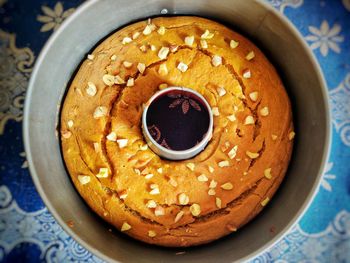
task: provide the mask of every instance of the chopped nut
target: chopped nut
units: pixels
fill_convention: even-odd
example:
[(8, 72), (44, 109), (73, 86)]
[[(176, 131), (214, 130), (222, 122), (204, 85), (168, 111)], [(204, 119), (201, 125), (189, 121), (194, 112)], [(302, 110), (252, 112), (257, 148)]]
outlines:
[(141, 173), (139, 169), (134, 169), (134, 172), (138, 175), (142, 174)]
[(152, 33), (152, 29), (153, 27), (152, 26), (148, 24), (148, 26), (147, 24), (142, 33), (145, 35), (148, 35)]
[(150, 45), (151, 52), (152, 51), (156, 51), (156, 49), (157, 49), (155, 45)]
[(190, 211), (193, 216), (199, 216), (201, 212), (201, 208), (199, 204), (195, 204), (195, 203), (190, 206)]
[(270, 201), (269, 197), (266, 197), (261, 203), (262, 206), (266, 206), (269, 201)]
[(93, 117), (96, 119), (103, 117), (105, 117), (107, 115), (107, 111), (108, 111), (107, 107), (103, 106), (98, 106), (95, 110), (93, 114)]
[(210, 173), (213, 173), (214, 172), (214, 168), (212, 166), (208, 166), (208, 169)]
[(139, 48), (142, 52), (146, 52), (147, 51), (147, 47), (145, 45), (141, 45)]
[(222, 189), (225, 190), (232, 190), (233, 188), (233, 187), (232, 183), (228, 182), (222, 185), (221, 186)]
[(248, 69), (244, 69), (246, 70), (243, 70), (242, 74), (243, 72), (243, 78), (247, 79), (251, 78), (251, 71)]
[(181, 205), (187, 205), (189, 202), (189, 198), (185, 193), (181, 193), (180, 195), (179, 193), (178, 200)]
[(143, 63), (138, 63), (137, 68), (141, 74), (143, 74), (146, 68), (145, 64)]
[(216, 197), (216, 198), (215, 202), (217, 207), (220, 208), (222, 207), (222, 202), (220, 198)]
[(172, 187), (177, 187), (178, 185), (178, 184), (175, 179), (171, 178), (169, 180), (170, 185), (174, 186)]
[(128, 195), (126, 191), (122, 191), (119, 195), (119, 198), (123, 200), (127, 198), (127, 194)]
[(219, 55), (214, 55), (212, 58), (212, 64), (215, 68), (216, 67), (222, 64), (222, 57), (218, 56)]
[(115, 78), (114, 76), (109, 74), (105, 74), (102, 79), (104, 83), (108, 86), (112, 86), (114, 84)]
[(91, 176), (83, 175), (78, 175), (78, 179), (81, 184), (83, 185), (89, 183), (91, 178), (89, 177)]
[(149, 208), (156, 208), (157, 207), (157, 203), (153, 200), (149, 200), (146, 204), (146, 207)]
[(201, 35), (201, 39), (209, 39), (213, 38), (214, 34), (215, 33), (210, 33), (209, 30), (205, 30), (205, 32)]
[(233, 232), (237, 231), (237, 228), (230, 224), (229, 223), (226, 227), (229, 231)]
[(152, 238), (156, 236), (156, 232), (152, 230), (149, 230), (148, 232), (148, 236)]
[(232, 159), (236, 156), (238, 148), (238, 147), (236, 144), (228, 153), (229, 158)]
[(160, 192), (159, 188), (155, 188), (151, 190), (150, 193), (152, 195), (156, 195), (160, 194)]
[(174, 222), (176, 223), (183, 217), (184, 213), (184, 211), (179, 211), (175, 217)]
[(261, 116), (264, 116), (265, 117), (269, 115), (269, 108), (266, 106), (264, 107), (261, 109), (260, 108), (260, 112)]
[(187, 71), (188, 67), (188, 65), (184, 64), (186, 63), (180, 62), (177, 67), (177, 69), (184, 73), (185, 72)]
[(249, 96), (252, 101), (256, 102), (258, 98), (258, 92), (254, 91), (256, 92), (251, 92), (249, 95)]
[(225, 95), (226, 93), (226, 91), (224, 87), (218, 87), (217, 90), (219, 96), (221, 97)]
[(128, 69), (132, 67), (133, 63), (128, 61), (123, 61), (123, 66)]
[(218, 107), (213, 107), (212, 110), (212, 114), (215, 116), (219, 116), (220, 115)]
[(271, 168), (268, 168), (264, 170), (264, 175), (267, 179), (271, 179), (272, 177), (271, 172)]
[(94, 83), (90, 82), (86, 83), (88, 84), (88, 87), (86, 88), (86, 92), (90, 97), (91, 95), (91, 97), (96, 95), (97, 91), (96, 85)]
[(250, 51), (246, 56), (246, 58), (245, 56), (246, 60), (250, 61), (251, 60), (255, 57), (255, 55), (254, 51)]
[(209, 188), (216, 188), (217, 184), (218, 183), (214, 180), (211, 180), (210, 185), (209, 183)]
[(221, 146), (221, 150), (224, 152), (230, 147), (230, 143), (231, 142), (227, 141), (222, 145)]
[(167, 83), (164, 83), (160, 84), (158, 88), (161, 90), (167, 88), (168, 86), (168, 84)]
[(177, 51), (179, 46), (177, 45), (170, 45), (170, 47), (169, 47), (171, 52), (173, 53)]
[(92, 60), (96, 57), (92, 54), (88, 54), (87, 57), (88, 60)]
[(187, 163), (186, 166), (188, 168), (192, 171), (194, 171), (195, 167), (195, 164), (193, 163)]
[(67, 126), (70, 128), (72, 128), (74, 124), (73, 120), (69, 120), (67, 123)]
[(158, 73), (163, 76), (167, 75), (168, 74), (168, 70), (166, 64), (164, 63), (163, 65), (162, 63), (159, 67)]
[(129, 139), (121, 139), (117, 140), (117, 141), (119, 148), (123, 148), (127, 146), (128, 140)]
[(213, 196), (217, 193), (216, 192), (215, 189), (211, 188), (208, 190), (208, 195)]
[(202, 174), (198, 176), (197, 179), (198, 181), (203, 182), (207, 182), (208, 180), (207, 176), (204, 174)]
[(96, 153), (100, 151), (100, 144), (98, 142), (94, 142), (93, 145), (94, 149)]
[(255, 123), (253, 116), (248, 115), (245, 119), (244, 125), (245, 124), (246, 125), (250, 125)]
[(276, 140), (278, 136), (273, 134), (271, 136), (272, 140), (276, 141), (274, 140)]
[(118, 75), (114, 77), (114, 83), (117, 84), (123, 84), (126, 82)]
[(127, 82), (126, 86), (129, 87), (130, 87), (134, 86), (135, 83), (134, 78), (130, 77)]
[(97, 173), (96, 176), (98, 178), (107, 178), (108, 176), (108, 168), (100, 168), (99, 171), (98, 175)]
[(151, 179), (154, 175), (151, 173), (145, 175), (145, 179)]
[(146, 144), (142, 145), (138, 148), (143, 151), (144, 151), (148, 149), (148, 145)]
[(168, 55), (169, 51), (169, 48), (167, 47), (163, 47), (159, 50), (158, 55), (158, 57), (163, 60), (164, 59), (166, 59)]
[(229, 167), (230, 165), (229, 161), (225, 160), (226, 161), (220, 161), (218, 164), (218, 166), (222, 168), (225, 167)]
[(238, 41), (232, 40), (230, 42), (230, 48), (235, 49), (237, 46), (238, 48), (239, 42)]
[(246, 151), (246, 155), (252, 159), (255, 159), (259, 157), (259, 153), (249, 152), (251, 151)]
[(202, 39), (200, 41), (201, 48), (206, 49), (208, 48), (208, 45), (206, 40)]
[(132, 42), (132, 39), (129, 37), (124, 37), (122, 41), (123, 46), (124, 45)]
[(293, 140), (295, 136), (295, 132), (293, 131), (291, 131), (288, 135), (288, 139), (291, 140)]
[(109, 133), (106, 137), (107, 139), (107, 140), (115, 142), (117, 139), (117, 134), (114, 132)]
[(158, 173), (162, 174), (163, 172), (163, 168), (158, 168), (157, 171)]
[(131, 229), (131, 226), (126, 222), (124, 222), (121, 228), (121, 232), (127, 231)]
[(134, 40), (136, 39), (140, 36), (140, 32), (135, 32), (132, 36), (133, 41)]
[(236, 120), (236, 116), (233, 114), (226, 117), (232, 122), (234, 122)]
[(184, 41), (186, 45), (191, 46), (193, 45), (194, 41), (194, 36), (186, 36)]
[(116, 61), (117, 59), (117, 55), (113, 54), (115, 55), (112, 55), (110, 59), (113, 61)]
[(157, 34), (164, 35), (165, 34), (166, 28), (164, 26), (160, 26), (157, 32), (159, 33)]
[(159, 206), (158, 205), (155, 209), (154, 214), (155, 212), (155, 216), (161, 216), (165, 215), (165, 209), (163, 207)]
[(62, 131), (62, 137), (66, 139), (70, 138), (72, 134), (70, 131)]

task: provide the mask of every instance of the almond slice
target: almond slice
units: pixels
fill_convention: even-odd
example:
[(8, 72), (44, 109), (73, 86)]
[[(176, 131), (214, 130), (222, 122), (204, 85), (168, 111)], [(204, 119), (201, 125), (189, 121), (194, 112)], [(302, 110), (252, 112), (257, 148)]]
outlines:
[(183, 217), (184, 213), (184, 211), (179, 211), (175, 217), (174, 222), (176, 223)]
[(244, 124), (246, 125), (250, 125), (255, 123), (253, 116), (248, 115), (245, 119)]
[(142, 33), (144, 34), (142, 35), (148, 35), (152, 33), (152, 30), (153, 28), (149, 23), (144, 29)]
[(123, 46), (124, 45), (128, 44), (132, 42), (132, 39), (129, 37), (124, 37), (122, 41)]
[(140, 73), (143, 74), (146, 68), (145, 64), (143, 63), (138, 63), (137, 68)]
[(115, 78), (114, 76), (109, 74), (105, 74), (102, 78), (103, 82), (108, 86), (112, 86), (114, 84)]
[(237, 119), (236, 118), (235, 114), (233, 114), (226, 117), (232, 122), (233, 122)]
[(238, 145), (236, 145), (233, 147), (232, 148), (228, 153), (229, 158), (231, 159), (235, 158), (235, 157), (237, 153), (238, 147)]
[(118, 75), (114, 77), (114, 82), (115, 84), (119, 84), (120, 85), (125, 83), (125, 81)]
[(200, 41), (201, 48), (206, 49), (208, 48), (208, 45), (206, 40), (202, 39)]
[(124, 222), (122, 226), (120, 231), (122, 232), (130, 230), (132, 227), (126, 222)]
[(193, 45), (194, 41), (194, 36), (186, 36), (184, 41), (186, 45), (191, 46)]
[(147, 180), (152, 178), (154, 175), (151, 173), (145, 175), (145, 179), (147, 179)]
[(148, 232), (148, 236), (152, 238), (156, 236), (156, 232), (152, 230), (149, 230)]
[(88, 83), (88, 88), (87, 86), (86, 91), (87, 95), (91, 96), (92, 97), (96, 95), (97, 91), (96, 85), (92, 82), (88, 82), (87, 85)]
[(152, 189), (149, 193), (152, 195), (156, 195), (160, 194), (160, 192), (159, 188), (156, 188)]
[(108, 111), (107, 107), (103, 106), (98, 106), (97, 108), (96, 106), (95, 112), (94, 110), (93, 117), (96, 119), (101, 118), (106, 116)]
[(192, 171), (194, 171), (195, 167), (195, 164), (193, 163), (187, 163), (186, 166), (188, 168)]
[(154, 214), (155, 212), (155, 216), (161, 216), (165, 215), (165, 209), (163, 207), (159, 206), (158, 205), (155, 209)]
[(205, 30), (205, 32), (201, 35), (201, 39), (210, 39), (214, 37), (214, 33), (210, 33), (210, 31), (209, 30)]
[(78, 175), (78, 179), (81, 184), (84, 185), (90, 182), (91, 179), (90, 176), (84, 175)]
[(219, 116), (220, 115), (218, 107), (213, 107), (212, 110), (212, 114), (215, 116)]
[(159, 89), (161, 90), (167, 88), (168, 86), (168, 84), (167, 83), (163, 83), (159, 85), (158, 88)]
[(222, 207), (222, 202), (220, 198), (216, 197), (215, 202), (217, 207), (220, 208)]
[(271, 172), (271, 168), (268, 168), (264, 170), (264, 175), (267, 179), (271, 179), (272, 177)]
[(156, 49), (157, 49), (155, 45), (150, 45), (151, 52), (152, 51), (156, 51)]
[(260, 155), (261, 154), (253, 152), (247, 151), (246, 150), (246, 154), (249, 158), (254, 159), (258, 158)]
[(232, 183), (228, 182), (226, 183), (221, 185), (221, 188), (224, 190), (232, 190), (233, 188), (233, 187)]
[(208, 180), (207, 176), (204, 174), (202, 174), (198, 176), (197, 179), (199, 182), (207, 182)]
[(278, 136), (273, 134), (271, 136), (272, 140), (276, 141), (274, 140), (276, 140)]
[(189, 202), (189, 198), (185, 193), (181, 193), (180, 195), (179, 193), (178, 200), (180, 205), (187, 205)]
[(262, 206), (266, 206), (270, 200), (269, 196), (268, 198), (267, 196), (261, 203)]
[(170, 51), (168, 47), (163, 47), (159, 50), (158, 55), (158, 57), (162, 60), (167, 58), (169, 51)]
[(232, 49), (236, 49), (234, 48), (238, 47), (239, 43), (238, 41), (232, 40), (230, 42), (230, 48)]
[(72, 134), (70, 131), (62, 131), (62, 133), (61, 133), (63, 138), (66, 139), (70, 138)]
[(251, 60), (255, 57), (255, 55), (254, 51), (250, 51), (246, 56), (246, 58), (245, 56), (246, 60), (250, 61)]
[(224, 87), (218, 87), (217, 90), (219, 96), (221, 97), (225, 95), (226, 93), (226, 91)]
[(266, 106), (260, 109), (260, 115), (264, 117), (268, 116), (269, 114), (269, 108)]
[(249, 69), (245, 69), (245, 71), (244, 69), (242, 73), (243, 77), (243, 78), (247, 79), (251, 78), (251, 71)]
[(185, 72), (187, 71), (188, 67), (188, 65), (184, 64), (186, 63), (180, 62), (177, 67), (177, 69), (184, 73)]
[(249, 95), (249, 98), (254, 102), (256, 102), (258, 99), (258, 93), (256, 90), (255, 92), (251, 92)]
[(97, 154), (100, 150), (100, 144), (98, 142), (94, 142), (93, 144), (94, 150)]
[(123, 61), (123, 66), (128, 69), (132, 67), (133, 63), (128, 61)]
[(175, 179), (171, 177), (169, 180), (169, 184), (173, 186), (173, 187), (177, 187), (178, 185), (178, 184)]
[(212, 188), (216, 188), (217, 184), (218, 183), (214, 180), (211, 180), (210, 185), (209, 183), (209, 188), (214, 189)]
[(158, 34), (163, 35), (165, 34), (166, 30), (167, 29), (163, 26), (160, 26), (158, 30), (157, 29)]
[(288, 139), (291, 140), (293, 140), (295, 136), (295, 132), (293, 131), (291, 131), (288, 135)]
[(147, 47), (145, 45), (141, 45), (139, 48), (141, 51), (145, 53), (147, 51)]
[(146, 204), (146, 207), (149, 208), (156, 208), (157, 207), (157, 203), (153, 200), (149, 200)]
[(110, 59), (112, 60), (110, 61), (116, 61), (117, 59), (117, 55), (113, 54), (115, 55), (112, 55)]
[(213, 173), (214, 172), (214, 168), (212, 166), (208, 166), (208, 169), (210, 173)]
[(87, 59), (92, 61), (95, 57), (93, 54), (88, 54), (87, 57)]
[(175, 52), (178, 50), (179, 46), (177, 45), (170, 45), (169, 49), (170, 47), (170, 52), (174, 53)]
[(127, 146), (128, 142), (128, 139), (121, 139), (117, 140), (117, 141), (119, 148), (123, 148)]
[(163, 172), (163, 168), (158, 168), (157, 171), (158, 173), (162, 174)]
[(222, 57), (217, 55), (214, 55), (212, 58), (212, 64), (214, 67), (218, 67), (218, 66), (222, 65)]
[(215, 189), (211, 188), (208, 190), (208, 195), (213, 196), (217, 193), (216, 192)]
[(116, 133), (112, 131), (112, 132), (107, 135), (106, 138), (108, 140), (114, 142), (117, 140), (117, 134)]
[(199, 216), (201, 212), (201, 208), (199, 204), (195, 204), (195, 203), (190, 206), (190, 211), (193, 216)]
[(133, 41), (134, 40), (136, 39), (140, 36), (140, 32), (135, 32), (132, 36)]
[(162, 64), (159, 66), (158, 73), (163, 76), (167, 75), (168, 73), (168, 69), (165, 63), (163, 64)]
[(126, 86), (129, 87), (130, 87), (134, 86), (135, 83), (134, 78), (130, 77), (127, 82)]
[(68, 120), (67, 125), (69, 128), (72, 128), (74, 124), (73, 120)]
[(146, 144), (142, 145), (138, 148), (142, 151), (144, 151), (148, 149), (148, 145)]
[(230, 165), (229, 161), (225, 160), (226, 161), (220, 161), (218, 164), (218, 166), (222, 168), (225, 167), (229, 167)]
[(108, 168), (100, 168), (99, 171), (98, 175), (97, 173), (96, 176), (98, 178), (107, 178), (109, 174), (108, 173)]

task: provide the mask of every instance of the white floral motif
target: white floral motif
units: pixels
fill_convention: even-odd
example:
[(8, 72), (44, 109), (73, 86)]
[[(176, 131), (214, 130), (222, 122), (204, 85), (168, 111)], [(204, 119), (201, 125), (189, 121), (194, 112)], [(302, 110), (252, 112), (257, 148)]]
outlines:
[(334, 125), (336, 130), (340, 135), (342, 142), (346, 145), (350, 147), (350, 73), (348, 73), (343, 82), (341, 82), (339, 86), (329, 92), (330, 101), (330, 105), (332, 116), (332, 121)]
[(279, 10), (282, 14), (283, 13), (285, 8), (288, 6), (295, 8), (299, 7), (303, 4), (303, 0), (267, 0), (271, 6), (272, 5), (275, 8)]
[(332, 189), (331, 185), (328, 180), (332, 180), (336, 179), (336, 175), (330, 174), (327, 173), (332, 169), (333, 165), (333, 163), (327, 163), (325, 169), (325, 171), (321, 180), (321, 186), (326, 190), (330, 192), (332, 191)]
[(57, 2), (54, 8), (52, 9), (46, 6), (42, 6), (42, 10), (44, 14), (45, 15), (38, 15), (37, 18), (38, 21), (44, 23), (40, 30), (42, 32), (46, 32), (52, 30), (57, 30), (58, 28), (65, 19), (75, 11), (75, 8), (71, 8), (65, 11), (64, 12), (63, 6), (61, 2)]
[(34, 56), (32, 51), (28, 48), (23, 48), (19, 49), (16, 47), (14, 34), (10, 34), (0, 30), (0, 108), (0, 136), (3, 132), (7, 121), (11, 119), (17, 121), (22, 121), (22, 115), (24, 96), (27, 86), (29, 77), (32, 70), (32, 65), (34, 61)]
[(324, 20), (321, 24), (320, 29), (317, 28), (313, 26), (309, 26), (309, 30), (311, 34), (306, 36), (304, 40), (311, 42), (310, 47), (313, 50), (320, 48), (321, 53), (324, 57), (328, 55), (329, 49), (330, 49), (337, 53), (341, 53), (341, 50), (338, 44), (344, 41), (344, 36), (340, 35), (339, 34), (341, 30), (341, 26), (338, 24), (334, 24), (332, 28), (331, 28), (326, 20)]

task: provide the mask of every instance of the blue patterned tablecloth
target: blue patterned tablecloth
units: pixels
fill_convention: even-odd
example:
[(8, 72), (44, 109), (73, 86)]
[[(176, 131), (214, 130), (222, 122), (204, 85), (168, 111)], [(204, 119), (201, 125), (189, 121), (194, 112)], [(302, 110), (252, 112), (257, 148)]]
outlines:
[[(22, 140), (22, 123), (24, 98), (28, 82), (35, 60), (46, 40), (75, 9), (83, 0), (0, 0), (0, 262), (75, 262), (80, 261), (101, 262), (101, 260), (87, 251), (66, 234), (48, 211), (35, 189), (30, 177)], [(268, 2), (287, 17), (298, 29), (316, 56), (324, 73), (329, 91), (329, 99), (331, 107), (333, 136), (330, 156), (316, 197), (306, 213), (294, 228), (280, 241), (273, 247), (255, 259), (254, 262), (350, 262), (350, 102), (350, 0), (269, 0)]]

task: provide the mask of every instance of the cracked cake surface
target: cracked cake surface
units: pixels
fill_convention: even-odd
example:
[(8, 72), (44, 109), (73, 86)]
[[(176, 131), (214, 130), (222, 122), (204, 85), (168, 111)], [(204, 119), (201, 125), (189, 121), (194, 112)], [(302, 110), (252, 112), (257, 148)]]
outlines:
[[(188, 17), (161, 17), (129, 25), (112, 34), (93, 50), (82, 63), (70, 85), (62, 107), (60, 128), (62, 151), (66, 166), (76, 188), (87, 203), (98, 215), (121, 231), (139, 240), (163, 246), (192, 246), (210, 242), (235, 231), (256, 216), (270, 200), (280, 184), (287, 169), (292, 150), (294, 135), (290, 101), (277, 72), (260, 50), (246, 38), (222, 25), (207, 19)], [(164, 160), (149, 149), (142, 135), (141, 120), (143, 106), (154, 93), (169, 86), (183, 86), (197, 91), (206, 99), (212, 108), (214, 120), (213, 136), (206, 148), (194, 158), (181, 161)]]

